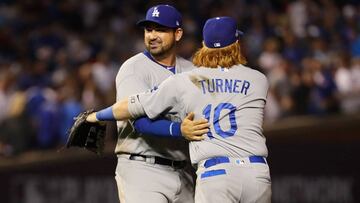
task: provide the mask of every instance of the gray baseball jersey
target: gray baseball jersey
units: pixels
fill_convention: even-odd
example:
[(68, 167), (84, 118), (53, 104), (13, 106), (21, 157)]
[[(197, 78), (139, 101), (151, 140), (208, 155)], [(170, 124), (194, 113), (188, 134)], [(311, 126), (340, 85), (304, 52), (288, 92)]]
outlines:
[[(165, 138), (140, 134), (135, 131), (133, 125), (133, 120), (126, 122), (117, 122), (119, 135), (117, 145), (115, 151), (118, 155), (118, 161), (115, 178), (118, 186), (118, 194), (121, 202), (141, 203), (145, 200), (149, 203), (180, 203), (185, 202), (192, 203), (194, 200), (194, 184), (190, 163), (187, 168), (177, 169), (167, 165), (155, 164), (155, 160), (154, 156), (175, 160), (188, 160), (188, 143), (182, 139)], [(152, 60), (143, 53), (139, 53), (126, 61), (121, 67), (116, 78), (117, 100), (120, 100), (134, 94), (156, 88), (163, 81), (174, 73)], [(193, 69), (191, 62), (177, 56), (175, 70), (177, 73)], [(174, 112), (179, 111), (175, 108), (163, 116), (174, 121), (180, 121), (180, 117)]]
[[(174, 74), (157, 63), (148, 58), (144, 53), (139, 53), (126, 61), (121, 67), (116, 78), (117, 101), (128, 97), (128, 96), (153, 89), (159, 86), (165, 79)], [(117, 153), (124, 153), (139, 154), (153, 156), (158, 156), (174, 160), (184, 160), (187, 158), (188, 150), (187, 143), (181, 139), (175, 139), (161, 138), (153, 136), (145, 136), (138, 133), (133, 129), (132, 121), (128, 122), (118, 121), (117, 123), (119, 135), (115, 152)], [(176, 73), (187, 71), (193, 69), (192, 63), (180, 57), (176, 57)], [(179, 117), (175, 112), (178, 110), (175, 108), (165, 116), (174, 121), (180, 121)]]
[(246, 157), (254, 155), (267, 157), (267, 148), (265, 142), (265, 138), (262, 133), (263, 113), (263, 109), (265, 105), (268, 88), (268, 83), (266, 78), (262, 73), (244, 66), (240, 65), (229, 69), (217, 68), (219, 69), (200, 68), (184, 73), (172, 76), (160, 85), (159, 89), (151, 93), (139, 94), (137, 100), (133, 103), (129, 103), (129, 109), (132, 114), (143, 111), (151, 118), (155, 118), (167, 110), (180, 109), (179, 115), (183, 118), (190, 112), (195, 112), (195, 119), (202, 117), (207, 118), (212, 125), (207, 137), (203, 142), (190, 142), (190, 154), (192, 163), (197, 163), (201, 160), (217, 156), (240, 157)]
[(205, 140), (190, 143), (190, 154), (192, 163), (198, 166), (195, 197), (195, 202), (217, 203), (222, 202), (242, 202), (249, 203), (256, 202), (267, 203), (271, 201), (271, 183), (269, 169), (265, 159), (267, 155), (267, 149), (262, 131), (263, 115), (268, 88), (268, 81), (262, 73), (244, 66), (240, 65), (227, 69), (219, 68), (215, 69), (199, 68), (186, 73), (175, 75), (163, 82), (155, 92), (131, 96), (129, 100), (129, 111), (134, 117), (145, 114), (151, 118), (155, 118), (164, 112), (171, 111), (175, 108), (180, 110), (179, 114), (183, 119), (188, 112), (195, 112), (195, 119), (202, 117), (208, 119), (211, 125), (210, 130)]

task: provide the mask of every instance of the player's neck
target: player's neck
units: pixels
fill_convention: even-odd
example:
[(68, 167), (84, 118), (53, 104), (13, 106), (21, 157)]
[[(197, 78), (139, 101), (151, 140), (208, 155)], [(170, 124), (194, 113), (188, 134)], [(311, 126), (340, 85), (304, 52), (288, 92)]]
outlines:
[(156, 58), (155, 58), (158, 63), (165, 66), (175, 66), (176, 58), (174, 54), (172, 57), (162, 58), (164, 59), (159, 60)]

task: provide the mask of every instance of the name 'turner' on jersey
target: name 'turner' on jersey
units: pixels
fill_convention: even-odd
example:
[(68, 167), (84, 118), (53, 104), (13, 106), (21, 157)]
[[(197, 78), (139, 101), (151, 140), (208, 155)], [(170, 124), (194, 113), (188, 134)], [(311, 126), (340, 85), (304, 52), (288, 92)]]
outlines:
[(231, 79), (222, 79), (215, 78), (211, 79), (206, 79), (197, 81), (200, 83), (202, 89), (202, 93), (204, 94), (209, 93), (229, 93), (242, 94), (247, 95), (247, 92), (251, 85), (249, 81), (245, 80)]

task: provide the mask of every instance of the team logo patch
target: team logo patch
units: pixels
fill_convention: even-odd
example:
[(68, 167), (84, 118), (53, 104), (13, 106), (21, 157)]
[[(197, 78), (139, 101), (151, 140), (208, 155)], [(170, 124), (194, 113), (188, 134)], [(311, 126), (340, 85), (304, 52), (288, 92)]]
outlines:
[(130, 99), (130, 103), (135, 103), (136, 101), (136, 100), (135, 96), (131, 96)]
[(153, 86), (155, 87), (151, 89), (150, 92), (156, 91), (158, 88), (157, 86)]
[(243, 160), (236, 160), (236, 162), (235, 160), (236, 164), (240, 165), (245, 163), (245, 161)]
[(158, 11), (157, 7), (155, 7), (152, 13), (152, 17), (159, 17), (160, 12)]
[(220, 47), (221, 45), (221, 43), (214, 43), (214, 47)]

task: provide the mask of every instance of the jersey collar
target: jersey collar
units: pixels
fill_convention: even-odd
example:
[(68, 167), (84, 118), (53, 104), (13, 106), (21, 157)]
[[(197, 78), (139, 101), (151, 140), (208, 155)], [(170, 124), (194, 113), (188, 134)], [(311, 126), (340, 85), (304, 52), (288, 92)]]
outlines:
[(219, 66), (218, 67), (217, 69), (223, 72), (228, 72), (230, 70), (228, 68), (224, 68)]

